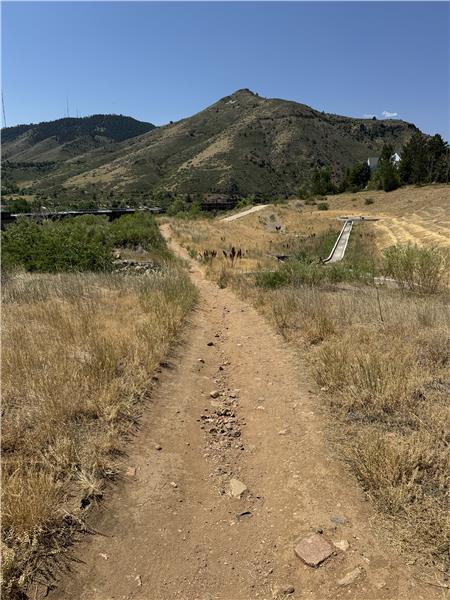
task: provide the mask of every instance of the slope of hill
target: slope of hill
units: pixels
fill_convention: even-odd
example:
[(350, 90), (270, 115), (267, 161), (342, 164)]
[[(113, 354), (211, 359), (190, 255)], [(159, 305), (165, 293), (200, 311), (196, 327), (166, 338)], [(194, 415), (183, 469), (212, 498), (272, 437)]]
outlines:
[(97, 147), (135, 137), (153, 129), (155, 126), (149, 123), (138, 121), (130, 117), (119, 115), (104, 115), (100, 114), (82, 118), (64, 118), (53, 121), (36, 124), (20, 125), (2, 129), (2, 158), (16, 162), (41, 162), (66, 160), (84, 153)]
[[(220, 100), (204, 110), (186, 119), (153, 129), (134, 138), (105, 145), (99, 143), (96, 148), (68, 159), (60, 168), (39, 174), (32, 183), (42, 190), (55, 190), (62, 185), (70, 193), (105, 191), (136, 193), (162, 190), (189, 194), (217, 192), (236, 195), (258, 194), (272, 196), (295, 193), (315, 166), (330, 165), (336, 175), (341, 174), (345, 168), (379, 153), (384, 143), (389, 141), (398, 150), (417, 128), (413, 125), (397, 120), (380, 121), (368, 119), (357, 119), (319, 112), (305, 105), (286, 100), (261, 98), (246, 88)], [(44, 150), (41, 154), (41, 141), (30, 150), (35, 161), (48, 159), (49, 153)], [(9, 138), (4, 141), (5, 148), (4, 157), (19, 157), (25, 161), (26, 152), (11, 153)]]

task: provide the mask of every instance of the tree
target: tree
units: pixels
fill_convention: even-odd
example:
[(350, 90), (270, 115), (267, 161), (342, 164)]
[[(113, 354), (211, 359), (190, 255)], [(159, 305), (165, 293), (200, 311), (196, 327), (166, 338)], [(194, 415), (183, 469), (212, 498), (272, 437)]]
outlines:
[(408, 143), (404, 145), (402, 152), (402, 159), (399, 168), (399, 173), (402, 183), (407, 184), (420, 184), (426, 181), (428, 170), (427, 149), (427, 145), (425, 136), (419, 132), (413, 134)]
[(185, 213), (189, 210), (189, 206), (186, 203), (181, 197), (177, 197), (173, 202), (167, 209), (167, 213), (169, 216), (173, 216), (177, 215), (181, 213)]
[(437, 182), (445, 182), (447, 178), (449, 144), (443, 140), (443, 139), (438, 133), (427, 140), (428, 161), (428, 172), (427, 181), (428, 183)]
[(382, 150), (377, 168), (373, 175), (373, 179), (378, 190), (379, 188), (387, 192), (394, 190), (400, 186), (400, 179), (398, 171), (391, 159), (394, 152), (393, 146), (390, 144), (385, 144)]
[(311, 194), (316, 195), (321, 195), (332, 194), (336, 192), (336, 188), (335, 184), (331, 181), (331, 167), (323, 167), (321, 168), (316, 168), (312, 174), (311, 185)]
[(365, 163), (359, 163), (352, 168), (349, 173), (347, 179), (349, 186), (356, 190), (364, 189), (369, 181), (371, 176), (371, 171), (369, 166), (366, 161)]

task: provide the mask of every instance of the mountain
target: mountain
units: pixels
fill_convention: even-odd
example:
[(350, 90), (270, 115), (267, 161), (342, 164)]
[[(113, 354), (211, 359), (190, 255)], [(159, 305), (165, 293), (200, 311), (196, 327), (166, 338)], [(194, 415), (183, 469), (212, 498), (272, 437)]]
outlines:
[(104, 146), (113, 142), (120, 142), (135, 137), (152, 130), (155, 126), (149, 123), (138, 121), (130, 117), (119, 115), (105, 115), (100, 114), (82, 118), (64, 118), (53, 121), (36, 124), (20, 125), (2, 129), (2, 159), (17, 162), (30, 162), (63, 161), (87, 152), (95, 148)]
[[(18, 126), (15, 139), (8, 133), (3, 139), (3, 156), (13, 162), (22, 174), (22, 182), (28, 180), (34, 189), (43, 191), (63, 189), (65, 194), (116, 193), (130, 195), (161, 191), (195, 194), (219, 193), (237, 195), (258, 194), (272, 196), (295, 193), (316, 166), (330, 165), (336, 177), (357, 162), (379, 154), (384, 143), (392, 143), (398, 151), (417, 129), (414, 125), (398, 120), (358, 119), (321, 112), (306, 105), (280, 99), (265, 99), (247, 89), (242, 89), (188, 118), (156, 128), (144, 123), (150, 130), (128, 139), (109, 136), (105, 144), (97, 128), (86, 139), (95, 147), (73, 152), (72, 144), (81, 149), (83, 136), (65, 142), (65, 119), (58, 121), (59, 143), (54, 137), (29, 133), (28, 126)], [(27, 175), (21, 162), (31, 158), (35, 161), (62, 160), (61, 164)], [(58, 145), (57, 158), (50, 158), (53, 152), (45, 147), (48, 139)], [(52, 123), (30, 127), (39, 128), (44, 125), (52, 132)], [(20, 144), (28, 145), (21, 150)]]

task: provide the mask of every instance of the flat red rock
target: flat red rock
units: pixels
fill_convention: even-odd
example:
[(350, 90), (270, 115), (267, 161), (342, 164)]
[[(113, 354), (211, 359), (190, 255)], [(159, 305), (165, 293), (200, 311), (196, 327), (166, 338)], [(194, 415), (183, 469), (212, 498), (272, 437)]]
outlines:
[(295, 554), (308, 565), (312, 567), (318, 567), (319, 565), (333, 554), (333, 548), (321, 534), (313, 534), (299, 541), (295, 548)]

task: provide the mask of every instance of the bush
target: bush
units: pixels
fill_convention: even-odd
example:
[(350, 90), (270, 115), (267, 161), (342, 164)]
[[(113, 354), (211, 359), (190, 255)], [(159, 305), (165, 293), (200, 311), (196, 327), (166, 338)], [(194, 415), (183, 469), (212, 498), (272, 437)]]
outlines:
[(154, 250), (154, 249), (166, 251), (165, 243), (153, 216), (147, 213), (136, 213), (123, 216), (111, 223), (110, 228), (112, 243), (116, 246), (135, 248), (139, 246), (146, 250)]
[(374, 203), (374, 199), (370, 198), (366, 198), (364, 202), (366, 206), (367, 205), (370, 205)]
[(8, 226), (2, 234), (3, 266), (7, 269), (23, 268), (27, 271), (46, 272), (91, 271), (107, 271), (113, 269), (113, 246), (135, 248), (139, 246), (148, 251), (154, 251), (158, 258), (167, 258), (169, 254), (152, 214), (138, 213), (123, 216), (110, 224), (105, 217), (88, 215), (72, 218), (62, 221), (46, 221), (39, 223), (22, 217), (15, 223)]
[(112, 244), (108, 230), (108, 223), (104, 217), (83, 216), (61, 222), (44, 221), (42, 225), (24, 218), (8, 226), (2, 235), (3, 265), (6, 269), (23, 268), (28, 271), (52, 272), (65, 271), (95, 271), (110, 270), (112, 266)]
[(186, 213), (190, 210), (188, 205), (182, 198), (178, 197), (173, 201), (167, 209), (167, 214), (170, 216), (175, 216)]
[(386, 275), (394, 278), (401, 288), (426, 293), (434, 293), (447, 288), (448, 280), (450, 269), (450, 256), (449, 252), (435, 247), (423, 248), (416, 245), (409, 244), (404, 246), (400, 245), (394, 246), (386, 250), (384, 255), (385, 259), (385, 271)]
[(280, 271), (264, 271), (257, 274), (256, 279), (256, 285), (264, 289), (276, 289), (282, 287), (287, 284), (289, 280), (289, 276), (287, 271), (278, 270)]
[(320, 202), (317, 207), (319, 211), (327, 211), (329, 208), (329, 206), (327, 202)]
[(30, 205), (25, 198), (21, 197), (13, 198), (8, 199), (5, 203), (5, 209), (12, 213), (23, 213), (30, 212)]

